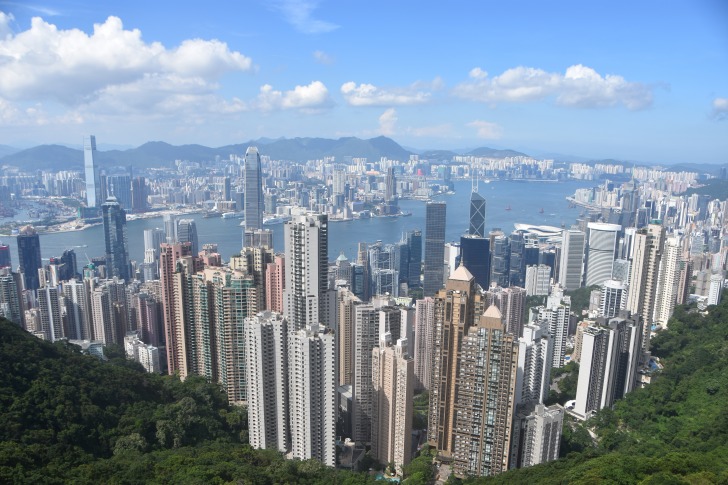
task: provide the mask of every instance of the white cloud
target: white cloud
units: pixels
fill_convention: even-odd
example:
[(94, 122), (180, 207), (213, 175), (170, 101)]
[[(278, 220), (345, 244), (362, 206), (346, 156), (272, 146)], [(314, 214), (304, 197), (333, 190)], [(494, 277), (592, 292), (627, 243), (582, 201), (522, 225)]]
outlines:
[(711, 114), (714, 119), (721, 120), (728, 120), (728, 98), (716, 97), (712, 103), (712, 112)]
[(437, 78), (431, 83), (417, 82), (405, 88), (398, 88), (386, 89), (380, 88), (371, 84), (357, 84), (351, 81), (344, 83), (341, 87), (341, 92), (349, 105), (356, 106), (372, 106), (411, 105), (427, 103), (431, 98), (431, 90), (438, 89), (442, 86), (442, 80)]
[(466, 99), (495, 104), (499, 102), (524, 102), (541, 100), (553, 96), (559, 105), (584, 108), (598, 108), (622, 105), (631, 110), (643, 109), (651, 105), (653, 98), (652, 87), (642, 83), (626, 81), (622, 76), (608, 74), (603, 76), (591, 68), (579, 64), (567, 68), (564, 74), (548, 72), (541, 69), (521, 66), (507, 70), (501, 74), (491, 78), (487, 72), (478, 67), (471, 70), (469, 74), (470, 80), (456, 86), (453, 92), (456, 96)]
[(14, 20), (14, 16), (10, 13), (7, 13), (0, 11), (0, 41), (5, 39), (12, 34), (12, 29), (10, 25)]
[[(7, 100), (54, 101), (70, 107), (84, 106), (117, 93), (126, 96), (114, 101), (129, 108), (149, 97), (143, 90), (150, 84), (170, 86), (156, 94), (181, 95), (211, 95), (219, 88), (217, 82), (226, 72), (249, 71), (252, 67), (251, 59), (238, 52), (231, 51), (225, 43), (215, 40), (190, 39), (170, 50), (158, 42), (146, 43), (138, 29), (126, 30), (118, 17), (111, 16), (103, 23), (94, 25), (93, 33), (89, 35), (79, 29), (62, 30), (38, 17), (33, 18), (29, 29), (0, 39), (0, 91)], [(0, 33), (3, 23), (7, 24), (7, 16), (0, 18)]]
[(302, 33), (309, 34), (325, 33), (340, 28), (336, 24), (313, 18), (313, 12), (318, 6), (319, 1), (311, 0), (281, 0), (274, 3), (273, 6), (282, 13), (285, 19), (297, 30)]
[(396, 130), (396, 124), (398, 120), (397, 114), (395, 108), (388, 108), (379, 118), (379, 131), (381, 135), (387, 136), (391, 136), (395, 134)]
[(320, 81), (314, 81), (309, 84), (304, 86), (296, 86), (293, 90), (285, 91), (274, 90), (272, 86), (266, 84), (260, 88), (260, 92), (255, 102), (255, 107), (263, 111), (269, 111), (285, 109), (298, 109), (311, 112), (331, 107), (333, 103), (329, 95), (328, 88)]
[(501, 138), (502, 134), (502, 128), (496, 123), (479, 120), (475, 120), (467, 124), (467, 126), (475, 128), (478, 137), (484, 139), (493, 140)]
[(335, 59), (331, 56), (323, 51), (319, 50), (312, 53), (315, 61), (320, 64), (326, 65), (330, 65), (334, 63)]

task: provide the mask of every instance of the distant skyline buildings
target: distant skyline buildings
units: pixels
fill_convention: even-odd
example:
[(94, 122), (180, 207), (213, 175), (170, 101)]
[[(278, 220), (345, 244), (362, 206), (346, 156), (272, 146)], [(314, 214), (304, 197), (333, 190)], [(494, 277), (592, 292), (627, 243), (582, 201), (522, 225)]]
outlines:
[(425, 296), (432, 296), (443, 287), (445, 250), (444, 250), (446, 226), (446, 206), (445, 202), (428, 202), (426, 206), (424, 258), (424, 278), (423, 287)]
[(101, 207), (102, 211), (106, 252), (106, 264), (109, 277), (117, 277), (127, 281), (130, 275), (128, 253), (128, 239), (126, 225), (126, 212), (119, 204), (115, 197), (110, 196)]
[(261, 162), (260, 155), (257, 148), (252, 146), (247, 148), (244, 159), (244, 202), (245, 224), (245, 231), (252, 231), (263, 228), (263, 213), (264, 207), (262, 183)]
[(99, 178), (98, 169), (96, 165), (96, 140), (94, 135), (90, 135), (83, 138), (84, 164), (86, 187), (86, 202), (88, 208), (96, 207), (103, 203)]

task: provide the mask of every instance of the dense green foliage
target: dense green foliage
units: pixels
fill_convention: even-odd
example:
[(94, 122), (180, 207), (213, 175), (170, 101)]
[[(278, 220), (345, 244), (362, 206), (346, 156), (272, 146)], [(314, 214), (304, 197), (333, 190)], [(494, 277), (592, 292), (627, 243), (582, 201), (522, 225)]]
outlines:
[(564, 405), (567, 401), (575, 399), (578, 381), (579, 366), (576, 362), (572, 361), (560, 368), (555, 368), (551, 370), (551, 380), (556, 386), (558, 390), (551, 389), (545, 404), (549, 405), (557, 403)]
[[(709, 308), (708, 316), (679, 307), (669, 325), (669, 330), (661, 332), (651, 342), (652, 353), (662, 359), (665, 369), (649, 386), (631, 393), (610, 409), (603, 410), (586, 423), (565, 427), (564, 441), (571, 451), (566, 458), (548, 464), (517, 470), (489, 479), (480, 479), (477, 483), (610, 483), (679, 484), (728, 483), (728, 299), (718, 306)], [(590, 430), (595, 436), (595, 446), (588, 435)]]
[(579, 317), (581, 317), (583, 310), (587, 310), (589, 307), (589, 303), (591, 292), (601, 288), (597, 285), (579, 288), (575, 290), (565, 292), (565, 296), (570, 296), (571, 300), (571, 311)]
[(728, 180), (722, 179), (711, 179), (706, 181), (704, 186), (693, 188), (689, 188), (684, 195), (689, 196), (693, 194), (704, 195), (708, 195), (711, 199), (728, 200)]
[(109, 362), (76, 353), (76, 348), (61, 342), (53, 344), (39, 340), (6, 320), (0, 319), (0, 483), (221, 483), (241, 481), (248, 483), (364, 483), (372, 477), (329, 469), (314, 461), (287, 461), (277, 452), (251, 449), (247, 444), (247, 424), (244, 409), (228, 406), (226, 395), (218, 388), (197, 377), (191, 377), (182, 382), (175, 378), (148, 374), (137, 364), (125, 360), (118, 349), (108, 348)]

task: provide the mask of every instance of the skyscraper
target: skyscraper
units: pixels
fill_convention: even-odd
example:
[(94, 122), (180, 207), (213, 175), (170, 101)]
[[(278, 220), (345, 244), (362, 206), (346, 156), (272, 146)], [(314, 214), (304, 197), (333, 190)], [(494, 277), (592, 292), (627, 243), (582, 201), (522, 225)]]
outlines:
[(643, 351), (649, 350), (649, 342), (657, 298), (659, 271), (665, 235), (665, 229), (659, 223), (652, 223), (635, 234), (631, 268), (631, 274), (627, 308), (632, 315), (639, 315), (643, 326), (642, 345)]
[(416, 301), (415, 326), (415, 344), (414, 359), (416, 382), (416, 388), (429, 391), (431, 386), (432, 358), (432, 350), (433, 344), (432, 339), (434, 331), (434, 301), (432, 297), (426, 297)]
[(329, 295), (328, 284), (328, 217), (323, 214), (300, 214), (293, 216), (292, 220), (286, 223), (284, 230), (285, 246), (285, 268), (284, 313), (293, 332), (304, 329), (312, 324), (320, 324), (330, 327), (334, 326), (330, 313), (334, 310), (333, 293)]
[(354, 309), (355, 314), (353, 340), (352, 399), (353, 440), (362, 443), (370, 442), (371, 438), (373, 392), (372, 387), (372, 350), (377, 346), (379, 339), (379, 322), (380, 312), (371, 304), (360, 304)]
[(263, 209), (264, 205), (263, 196), (262, 185), (261, 162), (257, 147), (248, 147), (245, 156), (244, 179), (244, 201), (245, 223), (246, 230), (254, 230), (263, 228)]
[(627, 301), (628, 291), (627, 286), (623, 281), (609, 279), (602, 286), (600, 307), (599, 312), (599, 316), (610, 318), (617, 316), (621, 310), (625, 309)]
[(288, 378), (288, 328), (286, 320), (278, 313), (266, 311), (245, 319), (246, 371), (248, 390), (249, 442), (252, 448), (273, 449), (286, 453), (290, 450)]
[(490, 283), (494, 284), (501, 287), (508, 287), (510, 283), (510, 241), (500, 230), (495, 230), (490, 233), (490, 256), (491, 260), (490, 267)]
[(11, 263), (10, 250), (9, 246), (4, 244), (0, 243), (0, 268), (11, 267)]
[(464, 266), (460, 266), (449, 278), (445, 287), (438, 292), (434, 299), (434, 326), (432, 342), (432, 360), (430, 384), (430, 398), (428, 414), (428, 441), (444, 457), (451, 457), (454, 451), (453, 442), (456, 391), (457, 385), (456, 378), (462, 337), (474, 323), (475, 315), (481, 315), (485, 302), (476, 290), (473, 276)]
[(444, 271), (444, 251), (446, 224), (446, 206), (445, 202), (428, 202), (426, 208), (426, 216), (424, 280), (423, 290), (424, 296), (434, 296), (442, 287)]
[(559, 277), (559, 283), (566, 289), (570, 291), (576, 290), (581, 286), (583, 274), (583, 265), (585, 242), (585, 236), (584, 232), (576, 230), (564, 230), (562, 236), (562, 244)]
[(117, 277), (125, 280), (129, 280), (128, 248), (126, 226), (126, 212), (119, 204), (115, 197), (111, 196), (107, 200), (102, 206), (102, 212), (104, 229), (106, 253), (106, 265), (108, 277)]
[(139, 176), (132, 179), (132, 211), (135, 213), (145, 212), (148, 208), (147, 199), (147, 191), (146, 182), (144, 177)]
[(38, 305), (40, 312), (41, 328), (45, 335), (45, 339), (53, 342), (64, 337), (62, 314), (60, 302), (59, 287), (45, 286), (38, 290)]
[(197, 256), (199, 251), (197, 230), (195, 221), (192, 219), (180, 219), (177, 224), (177, 234), (178, 242), (182, 243), (189, 242), (191, 243), (192, 256)]
[(486, 236), (485, 231), (486, 207), (486, 202), (484, 197), (475, 190), (471, 193), (470, 206), (470, 213), (468, 234), (472, 236), (476, 236), (482, 238)]
[(518, 362), (518, 348), (514, 336), (505, 330), (499, 309), (492, 305), (463, 333), (457, 365), (457, 386), (452, 396), (454, 409), (452, 429), (452, 445), (453, 471), (458, 477), (495, 475), (507, 470), (510, 456), (512, 424), (515, 412), (515, 392)]
[(173, 244), (178, 242), (177, 237), (177, 224), (176, 219), (173, 215), (169, 214), (164, 214), (163, 218), (164, 228), (166, 239), (167, 244)]
[(20, 291), (19, 274), (10, 272), (9, 268), (0, 269), (0, 315), (18, 325), (22, 325), (22, 309), (19, 291)]
[(611, 278), (614, 260), (616, 259), (616, 254), (621, 226), (613, 224), (590, 222), (588, 225), (589, 233), (586, 254), (585, 286), (600, 285), (605, 281)]
[(488, 238), (475, 235), (469, 234), (461, 237), (460, 241), (461, 257), (461, 263), (473, 274), (476, 284), (487, 290), (490, 282), (490, 242)]
[(407, 242), (409, 259), (408, 278), (408, 287), (419, 287), (421, 284), (422, 247), (422, 233), (418, 229), (407, 233), (406, 238)]
[(295, 331), (290, 327), (288, 343), (289, 407), (291, 442), (291, 456), (303, 460), (314, 458), (331, 467), (336, 466), (336, 424), (337, 418), (335, 354), (335, 346), (334, 335), (332, 331), (314, 324), (306, 329)]
[(84, 162), (86, 186), (86, 193), (87, 207), (96, 207), (101, 201), (101, 189), (99, 181), (99, 177), (96, 166), (95, 161), (96, 143), (94, 134), (83, 138), (84, 154)]
[(130, 211), (132, 208), (132, 183), (130, 175), (114, 175), (107, 177), (108, 190), (108, 194), (115, 197), (122, 208), (126, 211)]
[(403, 466), (410, 462), (412, 451), (411, 437), (412, 433), (412, 418), (413, 410), (410, 404), (413, 396), (413, 383), (414, 379), (413, 362), (407, 351), (407, 339), (399, 339), (393, 347), (390, 334), (381, 335), (379, 346), (372, 350), (372, 369), (371, 373), (373, 392), (372, 408), (371, 449), (373, 457), (381, 463), (393, 463), (396, 470), (401, 471)]
[(664, 253), (662, 257), (662, 265), (660, 272), (656, 305), (655, 310), (655, 323), (664, 327), (667, 327), (668, 322), (673, 313), (676, 304), (679, 285), (680, 269), (679, 263), (680, 253), (680, 240), (678, 236), (674, 235), (665, 238), (664, 249)]
[(16, 240), (19, 260), (19, 267), (24, 279), (25, 289), (30, 290), (37, 290), (40, 285), (38, 271), (42, 266), (39, 237), (35, 229), (31, 226), (23, 226), (20, 230)]

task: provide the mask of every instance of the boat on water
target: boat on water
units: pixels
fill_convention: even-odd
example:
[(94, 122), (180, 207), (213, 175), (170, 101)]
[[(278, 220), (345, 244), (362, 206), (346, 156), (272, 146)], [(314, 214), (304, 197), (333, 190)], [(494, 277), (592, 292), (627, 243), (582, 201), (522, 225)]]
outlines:
[(504, 209), (507, 211), (511, 211), (512, 209), (510, 205), (509, 205)]
[(275, 216), (273, 217), (267, 217), (263, 219), (263, 226), (281, 224), (286, 222), (290, 220), (292, 218), (289, 216)]
[(540, 214), (543, 214), (544, 213), (544, 209), (542, 207), (539, 211)]
[(244, 212), (240, 211), (242, 212), (227, 212), (222, 214), (222, 218), (225, 219), (240, 218), (244, 217)]
[(211, 211), (212, 212), (206, 212), (203, 214), (203, 218), (215, 218), (223, 216), (221, 215), (223, 214), (219, 212), (215, 212)]

